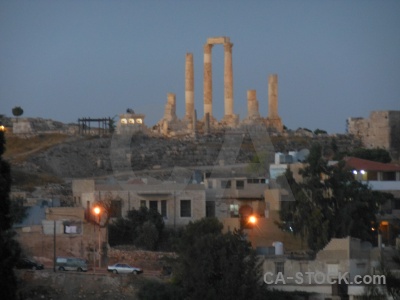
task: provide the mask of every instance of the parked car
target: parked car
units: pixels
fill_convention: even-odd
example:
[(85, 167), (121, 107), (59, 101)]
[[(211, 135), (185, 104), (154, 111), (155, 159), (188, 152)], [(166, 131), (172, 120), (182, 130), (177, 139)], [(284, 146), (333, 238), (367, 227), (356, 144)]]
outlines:
[(68, 257), (57, 257), (56, 262), (56, 267), (57, 267), (59, 271), (71, 271), (86, 272), (88, 269), (86, 260), (82, 258)]
[(42, 270), (44, 269), (44, 265), (39, 263), (36, 261), (32, 259), (26, 258), (22, 258), (17, 262), (16, 267), (18, 269), (29, 269), (38, 270)]
[(122, 274), (129, 273), (138, 274), (143, 273), (143, 270), (140, 268), (134, 267), (127, 264), (121, 263), (116, 263), (116, 264), (108, 266), (107, 270), (110, 272), (112, 272), (115, 274)]

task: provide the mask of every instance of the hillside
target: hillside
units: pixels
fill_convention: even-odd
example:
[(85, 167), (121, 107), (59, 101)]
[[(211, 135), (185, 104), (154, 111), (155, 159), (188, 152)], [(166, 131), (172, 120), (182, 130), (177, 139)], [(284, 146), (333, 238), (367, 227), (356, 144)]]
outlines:
[(273, 153), (278, 151), (282, 152), (302, 149), (309, 147), (313, 142), (318, 141), (323, 145), (325, 154), (332, 155), (335, 147), (339, 151), (347, 151), (359, 146), (359, 142), (346, 135), (338, 136), (319, 136), (315, 137), (299, 136), (284, 137), (280, 136), (271, 137), (271, 141), (252, 141), (250, 137), (241, 133), (228, 135), (219, 134), (201, 136), (195, 140), (187, 138), (169, 138), (155, 137), (138, 134), (131, 137), (117, 136), (93, 137), (71, 136), (56, 134), (46, 134), (25, 138), (13, 136), (7, 136), (7, 150), (4, 157), (13, 165), (16, 186), (28, 178), (38, 184), (43, 183), (56, 183), (67, 179), (115, 175), (124, 172), (145, 172), (169, 169), (176, 167), (187, 167), (192, 168), (218, 165), (243, 164), (249, 164), (256, 153), (254, 149), (255, 142), (260, 152), (268, 152), (273, 160)]

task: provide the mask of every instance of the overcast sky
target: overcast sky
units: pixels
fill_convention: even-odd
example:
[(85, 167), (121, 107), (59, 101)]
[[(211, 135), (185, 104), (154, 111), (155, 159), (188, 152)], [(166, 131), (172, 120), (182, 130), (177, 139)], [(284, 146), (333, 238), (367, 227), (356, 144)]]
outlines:
[[(76, 122), (79, 117), (113, 117), (129, 108), (146, 115), (145, 124), (152, 126), (162, 118), (168, 92), (176, 93), (178, 117), (184, 117), (185, 53), (190, 52), (194, 54), (195, 104), (199, 118), (203, 116), (203, 46), (209, 37), (228, 36), (233, 44), (234, 111), (242, 120), (247, 114), (246, 94), (249, 89), (256, 89), (262, 117), (267, 115), (268, 75), (277, 73), (279, 83), (279, 113), (285, 125), (293, 130), (299, 127), (324, 129), (331, 133), (344, 133), (347, 117), (368, 117), (372, 110), (400, 110), (400, 1), (267, 1), (194, 1), (153, 0), (73, 1), (12, 1), (0, 0), (0, 113), (12, 117), (11, 108), (21, 106), (26, 117), (43, 117), (65, 122)], [(223, 45), (215, 45), (213, 49), (213, 113), (220, 120), (223, 115)]]

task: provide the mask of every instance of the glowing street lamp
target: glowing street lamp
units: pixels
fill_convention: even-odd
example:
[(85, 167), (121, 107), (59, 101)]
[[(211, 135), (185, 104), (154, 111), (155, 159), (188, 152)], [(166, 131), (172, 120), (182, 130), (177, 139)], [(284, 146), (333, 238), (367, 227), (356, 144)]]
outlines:
[[(100, 251), (101, 243), (100, 224), (100, 220), (101, 208), (99, 206), (95, 206), (93, 209), (93, 213), (97, 216), (98, 216), (98, 224), (99, 228), (98, 235), (98, 252), (99, 264), (99, 268), (101, 268), (101, 255)], [(94, 272), (95, 270), (95, 262), (94, 264)]]
[(99, 216), (101, 211), (100, 207), (96, 206), (97, 207), (94, 207), (93, 211), (95, 215)]
[(256, 225), (257, 221), (257, 220), (256, 216), (252, 215), (251, 215), (248, 220), (249, 224), (254, 225)]

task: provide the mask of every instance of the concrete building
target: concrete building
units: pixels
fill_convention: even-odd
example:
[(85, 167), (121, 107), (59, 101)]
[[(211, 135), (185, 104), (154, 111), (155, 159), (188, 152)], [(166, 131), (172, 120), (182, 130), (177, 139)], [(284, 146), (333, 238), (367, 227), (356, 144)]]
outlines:
[[(375, 286), (383, 293), (385, 293), (385, 287), (383, 279), (379, 270), (381, 250), (377, 248), (372, 248), (371, 244), (367, 242), (362, 242), (358, 239), (348, 237), (340, 239), (333, 239), (327, 244), (325, 248), (318, 252), (314, 260), (299, 253), (292, 253), (287, 256), (283, 255), (273, 255), (265, 256), (263, 266), (264, 276), (264, 280), (269, 283), (271, 288), (284, 291), (301, 291), (310, 293), (310, 299), (344, 299), (345, 296), (349, 299), (360, 299), (372, 284), (356, 284), (366, 275), (372, 275), (367, 279), (381, 280), (382, 285), (376, 284)], [(338, 280), (341, 279), (340, 284), (333, 282)]]
[[(300, 249), (302, 248), (300, 239), (291, 235), (291, 233), (282, 231), (275, 223), (280, 221), (279, 214), (281, 207), (281, 202), (284, 197), (284, 191), (272, 187), (268, 179), (261, 177), (244, 177), (237, 176), (233, 177), (217, 177), (209, 178), (205, 177), (204, 181), (204, 185), (206, 189), (206, 216), (216, 216), (224, 225), (224, 230), (229, 231), (236, 229), (243, 229), (248, 239), (254, 248), (271, 246), (274, 242), (279, 241), (285, 244), (288, 249)], [(253, 216), (257, 219), (255, 224), (249, 224), (249, 216)]]

